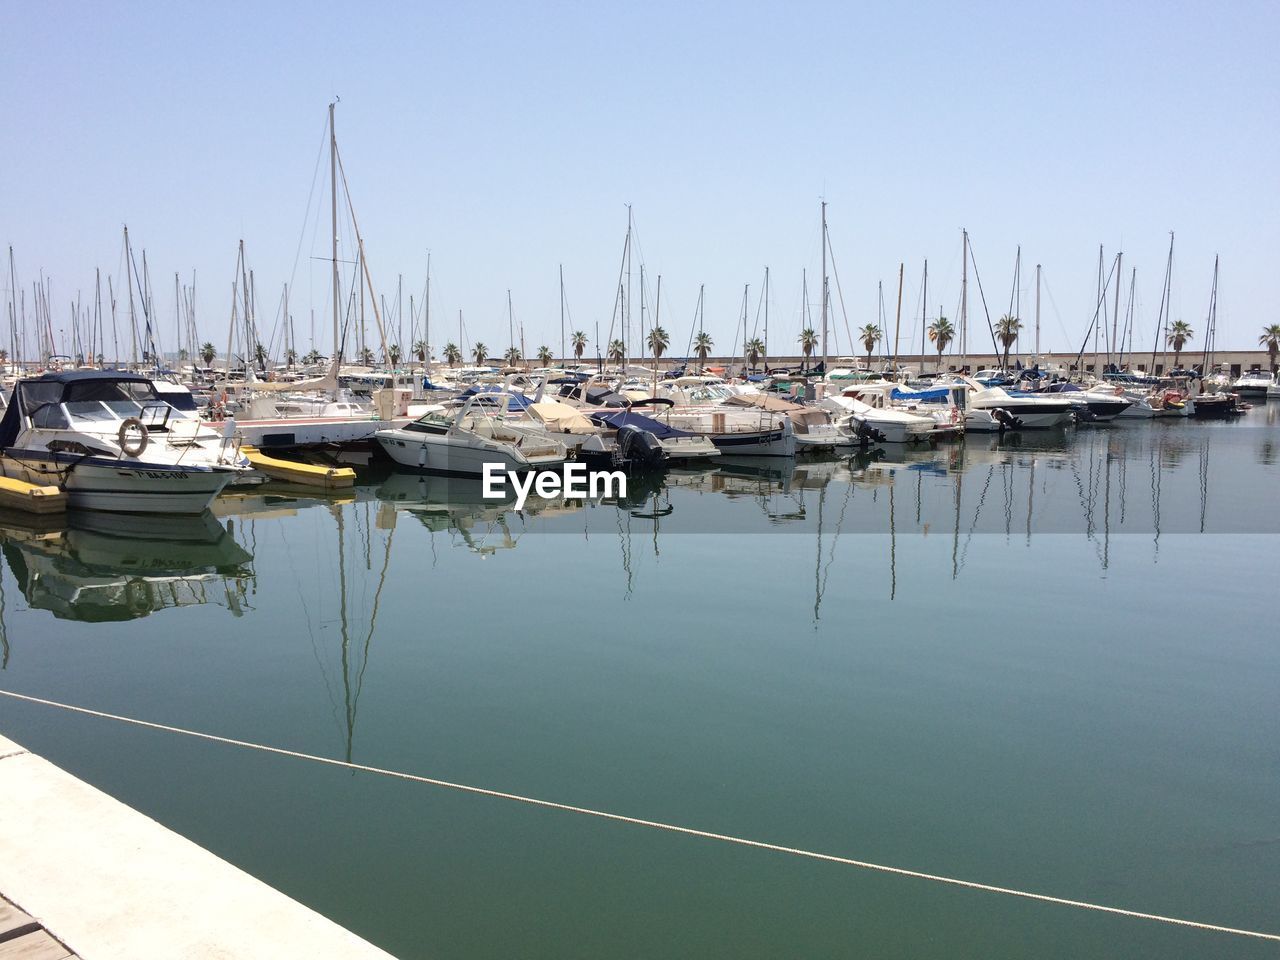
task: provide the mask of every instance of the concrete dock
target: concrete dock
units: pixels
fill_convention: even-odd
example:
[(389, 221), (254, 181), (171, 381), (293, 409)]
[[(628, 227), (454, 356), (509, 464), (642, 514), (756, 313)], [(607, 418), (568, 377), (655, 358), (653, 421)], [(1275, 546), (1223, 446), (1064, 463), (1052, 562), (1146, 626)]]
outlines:
[(391, 960), (389, 954), (186, 839), (0, 735), (0, 920), (10, 920), (8, 931), (0, 921), (0, 958), (111, 960), (243, 960), (325, 957), (334, 960)]

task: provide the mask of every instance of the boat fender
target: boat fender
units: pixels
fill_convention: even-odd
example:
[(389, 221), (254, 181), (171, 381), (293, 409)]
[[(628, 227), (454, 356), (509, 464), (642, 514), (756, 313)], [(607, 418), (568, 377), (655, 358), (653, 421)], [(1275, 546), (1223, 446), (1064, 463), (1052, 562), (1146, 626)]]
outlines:
[[(117, 435), (118, 444), (123, 454), (130, 457), (138, 457), (144, 452), (148, 444), (149, 436), (141, 420), (136, 417), (129, 417), (122, 422)], [(138, 438), (131, 441), (128, 435), (133, 428), (139, 432)]]
[(426, 466), (427, 456), (427, 443), (421, 444), (418, 459), (418, 465), (420, 469)]

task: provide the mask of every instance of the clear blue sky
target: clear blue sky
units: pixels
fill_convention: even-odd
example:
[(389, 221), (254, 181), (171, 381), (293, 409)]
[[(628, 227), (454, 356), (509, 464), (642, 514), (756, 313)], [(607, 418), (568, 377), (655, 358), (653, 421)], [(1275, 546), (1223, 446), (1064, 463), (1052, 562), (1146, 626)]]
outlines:
[[(1202, 335), (1214, 254), (1222, 254), (1219, 344), (1253, 346), (1264, 323), (1279, 321), (1274, 290), (1280, 230), (1280, 7), (1272, 2), (928, 5), (466, 4), (52, 4), (9, 1), (3, 5), (0, 242), (14, 244), (21, 284), (42, 270), (53, 278), (57, 326), (77, 288), (91, 291), (94, 266), (118, 272), (123, 222), (151, 261), (160, 318), (172, 318), (172, 273), (198, 271), (201, 334), (224, 347), (237, 240), (246, 239), (268, 333), (281, 284), (296, 272), (292, 312), (305, 348), (308, 310), (327, 311), (326, 228), (302, 230), (329, 99), (338, 94), (338, 135), (374, 279), (390, 301), (398, 274), (420, 298), (428, 249), (432, 252), (434, 345), (456, 337), (457, 309), (465, 309), (469, 336), (505, 348), (508, 287), (529, 348), (559, 342), (557, 266), (562, 263), (575, 327), (608, 326), (629, 202), (633, 205), (647, 272), (662, 275), (662, 322), (683, 354), (700, 282), (707, 284), (706, 324), (721, 351), (732, 345), (744, 284), (751, 283), (752, 318), (765, 264), (772, 268), (771, 344), (795, 351), (802, 267), (819, 272), (818, 202), (824, 196), (851, 327), (876, 319), (876, 281), (884, 280), (891, 326), (899, 261), (906, 261), (903, 348), (919, 340), (920, 261), (930, 258), (930, 314), (955, 315), (960, 276), (960, 227), (968, 227), (993, 315), (1008, 308), (1015, 245), (1024, 247), (1023, 316), (1031, 320), (1035, 262), (1044, 264), (1043, 347), (1075, 350), (1092, 313), (1098, 243), (1138, 269), (1138, 346), (1150, 348), (1170, 229), (1177, 231), (1172, 312)], [(318, 347), (329, 349), (328, 323), (319, 323)]]

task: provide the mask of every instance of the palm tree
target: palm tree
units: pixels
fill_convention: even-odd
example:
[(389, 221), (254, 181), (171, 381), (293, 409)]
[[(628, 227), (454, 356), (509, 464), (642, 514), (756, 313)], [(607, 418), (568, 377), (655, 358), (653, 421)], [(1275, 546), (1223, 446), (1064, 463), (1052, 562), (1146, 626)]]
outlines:
[(954, 338), (956, 332), (948, 319), (940, 316), (937, 320), (930, 324), (927, 331), (929, 339), (935, 344), (938, 356), (937, 369), (941, 370), (942, 356), (947, 347)]
[(552, 352), (549, 347), (542, 345), (537, 352), (537, 358), (540, 364), (545, 367), (549, 367), (554, 359)]
[(302, 362), (307, 365), (312, 365), (318, 363), (322, 357), (319, 351), (313, 348), (302, 358)]
[(292, 347), (285, 350), (285, 357), (286, 363), (289, 368), (293, 367), (297, 359), (297, 353)]
[(1169, 328), (1167, 336), (1167, 342), (1173, 348), (1175, 356), (1174, 365), (1175, 370), (1180, 367), (1180, 354), (1186, 342), (1194, 337), (1194, 332), (1190, 325), (1180, 319), (1174, 322)]
[(398, 344), (393, 344), (388, 347), (387, 356), (391, 366), (394, 367), (398, 365), (401, 357), (401, 349)]
[(509, 366), (513, 366), (520, 362), (522, 358), (518, 347), (513, 345), (504, 353), (504, 359)]
[(805, 360), (805, 366), (807, 367), (812, 353), (818, 342), (818, 337), (816, 332), (811, 328), (804, 328), (798, 338)]
[(758, 338), (753, 338), (745, 343), (745, 348), (750, 366), (753, 372), (760, 359), (765, 354), (765, 346), (762, 340)]
[(189, 354), (186, 348), (180, 348), (178, 352), (178, 358), (180, 362), (186, 362), (189, 358)]
[(201, 345), (200, 352), (200, 356), (206, 367), (211, 365), (216, 356), (216, 350), (214, 346), (211, 342), (206, 342)]
[(427, 360), (428, 346), (425, 340), (418, 340), (413, 345), (413, 351), (420, 363), (426, 363)]
[(1023, 325), (1019, 319), (1007, 313), (995, 323), (995, 332), (997, 338), (1003, 346), (1004, 352), (1003, 368), (1008, 369), (1008, 360), (1011, 346), (1017, 339)]
[(8, 359), (8, 352), (6, 349), (0, 348), (0, 363), (7, 363)]
[(649, 333), (646, 339), (648, 345), (654, 356), (655, 361), (660, 360), (661, 356), (669, 346), (670, 341), (668, 333), (660, 326), (655, 326)]
[(456, 344), (449, 342), (444, 346), (443, 355), (445, 360), (450, 366), (454, 366), (463, 359), (463, 354)]
[(487, 346), (481, 342), (477, 342), (473, 347), (472, 354), (477, 365), (484, 365), (488, 350)]
[(261, 370), (265, 371), (267, 359), (267, 351), (264, 345), (259, 341), (255, 347), (253, 352), (255, 362)]
[(364, 366), (373, 366), (374, 362), (374, 355), (372, 349), (366, 346), (360, 350), (358, 355), (359, 363)]
[(869, 368), (871, 363), (872, 355), (875, 346), (882, 338), (882, 331), (878, 325), (868, 323), (860, 331), (858, 336), (867, 352), (867, 363)]
[(588, 339), (585, 333), (581, 331), (573, 331), (571, 338), (571, 343), (576, 360), (580, 361), (583, 353), (588, 343)]
[(694, 352), (698, 356), (700, 364), (700, 369), (705, 366), (706, 361), (714, 345), (711, 335), (704, 332), (699, 332), (694, 340)]
[(612, 340), (608, 347), (607, 354), (607, 359), (619, 364), (624, 358), (625, 349), (621, 340)]
[(1259, 339), (1259, 344), (1265, 347), (1268, 351), (1271, 369), (1274, 375), (1277, 368), (1277, 356), (1280, 351), (1280, 324), (1272, 324), (1263, 328), (1263, 332)]

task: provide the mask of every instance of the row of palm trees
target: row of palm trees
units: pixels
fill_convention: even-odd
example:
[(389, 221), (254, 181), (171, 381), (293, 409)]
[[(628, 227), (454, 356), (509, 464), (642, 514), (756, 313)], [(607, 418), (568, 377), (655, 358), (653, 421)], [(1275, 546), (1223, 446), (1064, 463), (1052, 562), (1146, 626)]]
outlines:
[[(1024, 327), (1019, 318), (1006, 314), (995, 323), (995, 334), (1003, 349), (1004, 366), (1008, 366), (1010, 351)], [(940, 317), (928, 326), (927, 335), (937, 352), (939, 367), (945, 350), (955, 340), (956, 330), (946, 317)], [(1194, 330), (1187, 322), (1179, 320), (1170, 325), (1166, 338), (1175, 355), (1175, 366), (1180, 365), (1180, 355), (1187, 342), (1194, 338)], [(1277, 370), (1277, 358), (1280, 354), (1280, 323), (1265, 326), (1258, 342), (1267, 349), (1272, 371)], [(860, 329), (858, 337), (866, 351), (869, 366), (876, 345), (884, 338), (879, 325), (868, 323)], [(659, 360), (670, 346), (669, 334), (661, 327), (654, 327), (647, 336), (646, 342), (655, 360)], [(693, 339), (693, 352), (704, 366), (714, 347), (713, 338), (707, 332), (699, 332)], [(797, 338), (807, 365), (819, 341), (816, 331), (806, 327)], [(747, 341), (744, 351), (753, 370), (765, 354), (765, 345), (758, 337)], [(589, 341), (584, 331), (574, 331), (570, 339), (576, 361), (581, 360)], [(463, 353), (455, 343), (449, 341), (443, 349), (443, 359), (452, 367), (463, 361)], [(606, 352), (606, 360), (619, 364), (625, 357), (625, 347), (621, 340), (612, 340)], [(205, 341), (198, 353), (206, 366), (210, 366), (218, 354), (213, 344)], [(479, 342), (472, 347), (471, 354), (477, 364), (484, 364), (489, 356), (489, 347)], [(544, 366), (548, 366), (556, 359), (551, 349), (545, 345), (538, 348), (535, 358)], [(420, 339), (413, 346), (413, 354), (421, 364), (427, 361), (428, 345)], [(523, 360), (519, 348), (512, 346), (501, 357), (511, 366)], [(261, 365), (266, 364), (267, 354), (265, 347), (259, 343), (254, 348), (254, 360)], [(393, 366), (401, 361), (400, 347), (393, 344), (388, 349), (388, 360)], [(372, 350), (366, 347), (360, 353), (360, 362), (371, 366), (375, 359)], [(314, 364), (322, 358), (314, 349), (300, 359), (306, 364)], [(289, 349), (285, 351), (286, 365), (291, 366), (299, 360), (295, 350)]]

